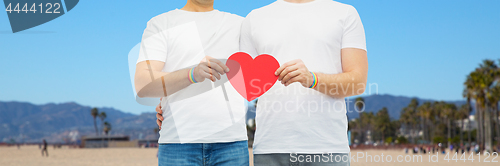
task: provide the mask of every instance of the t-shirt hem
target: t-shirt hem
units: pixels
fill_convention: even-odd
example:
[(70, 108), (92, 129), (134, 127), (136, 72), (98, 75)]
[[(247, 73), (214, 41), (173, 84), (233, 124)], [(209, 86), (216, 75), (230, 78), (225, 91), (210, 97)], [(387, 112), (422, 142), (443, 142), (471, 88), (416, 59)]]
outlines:
[(346, 47), (342, 47), (342, 49), (347, 48), (352, 48), (361, 49), (367, 51), (366, 47), (354, 46), (344, 46)]
[(165, 60), (159, 59), (153, 59), (149, 58), (151, 59), (140, 59), (135, 63), (137, 64), (141, 62), (148, 61), (149, 60), (150, 61), (154, 61), (167, 62)]
[(247, 138), (236, 138), (232, 139), (216, 140), (199, 140), (188, 142), (172, 141), (162, 141), (161, 138), (158, 142), (159, 144), (170, 143), (220, 143), (231, 142), (242, 141), (246, 141), (249, 139)]

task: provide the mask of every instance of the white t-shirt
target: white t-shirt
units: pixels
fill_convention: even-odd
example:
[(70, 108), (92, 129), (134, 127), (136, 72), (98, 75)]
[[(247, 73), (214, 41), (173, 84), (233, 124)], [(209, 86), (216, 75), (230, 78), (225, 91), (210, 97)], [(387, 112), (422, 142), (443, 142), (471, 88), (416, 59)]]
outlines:
[[(301, 59), (310, 71), (328, 74), (335, 74), (342, 73), (341, 54), (341, 48), (357, 48), (366, 50), (364, 29), (358, 14), (354, 7), (330, 0), (317, 0), (306, 3), (294, 3), (278, 0), (270, 5), (254, 10), (247, 16), (242, 25), (240, 44), (240, 50), (248, 53), (254, 57), (261, 54), (268, 54), (274, 56), (280, 64), (297, 59)], [(259, 98), (256, 113), (256, 132), (253, 152), (256, 154), (277, 153), (349, 153), (347, 133), (347, 120), (344, 98), (333, 98), (314, 90), (304, 87), (297, 82), (286, 87), (278, 81), (270, 90)], [(350, 91), (352, 87), (341, 87), (340, 85), (337, 92), (341, 93), (342, 88)]]
[[(187, 68), (191, 68), (198, 64), (206, 55), (218, 59), (226, 59), (231, 55), (239, 50), (239, 39), (242, 17), (232, 14), (215, 10), (208, 12), (192, 12), (176, 9), (152, 18), (149, 22), (144, 32), (138, 62), (153, 60), (165, 62), (163, 72), (171, 72)], [(213, 83), (207, 79), (203, 82), (191, 85), (162, 99), (162, 106), (164, 119), (160, 133), (159, 143), (202, 143), (229, 142), (247, 140), (245, 121), (246, 102), (231, 85), (227, 80), (227, 76), (223, 74), (222, 79)], [(229, 102), (226, 101), (221, 84), (224, 84)]]

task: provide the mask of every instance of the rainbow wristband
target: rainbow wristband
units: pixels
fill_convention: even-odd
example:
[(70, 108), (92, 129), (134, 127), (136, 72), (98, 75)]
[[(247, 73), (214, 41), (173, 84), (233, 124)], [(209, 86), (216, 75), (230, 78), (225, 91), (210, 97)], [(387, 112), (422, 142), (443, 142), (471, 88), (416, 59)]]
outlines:
[(311, 72), (310, 72), (313, 76), (313, 83), (309, 88), (313, 89), (317, 86), (318, 80), (318, 79), (315, 73)]
[(194, 78), (194, 68), (192, 68), (189, 73), (189, 79), (191, 83), (198, 83)]

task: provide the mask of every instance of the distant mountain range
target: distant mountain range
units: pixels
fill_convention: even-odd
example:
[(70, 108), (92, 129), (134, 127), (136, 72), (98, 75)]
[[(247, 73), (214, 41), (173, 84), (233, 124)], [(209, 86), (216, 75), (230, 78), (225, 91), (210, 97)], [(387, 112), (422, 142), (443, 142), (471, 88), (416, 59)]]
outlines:
[[(12, 138), (18, 141), (35, 142), (39, 142), (42, 137), (53, 142), (59, 142), (63, 138), (58, 134), (70, 131), (78, 131), (80, 135), (86, 135), (95, 134), (95, 130), (93, 124), (93, 118), (90, 113), (91, 106), (83, 106), (73, 102), (58, 104), (51, 103), (42, 105), (36, 105), (25, 102), (0, 102), (0, 141), (7, 141)], [(112, 133), (121, 134), (129, 134), (122, 131), (136, 132), (133, 130), (141, 130), (150, 131), (149, 134), (154, 134), (153, 130), (156, 125), (155, 120), (156, 118), (154, 113), (145, 113), (140, 115), (136, 115), (111, 108), (98, 108), (100, 112), (106, 112), (107, 116), (106, 120), (112, 124)], [(98, 118), (97, 123), (100, 131), (101, 126), (101, 122)], [(148, 134), (142, 134), (145, 136)]]
[[(46, 139), (52, 142), (60, 142), (67, 138), (68, 133), (72, 131), (77, 131), (80, 135), (90, 135), (95, 134), (93, 123), (93, 119), (90, 113), (91, 106), (83, 106), (73, 102), (60, 104), (48, 103), (50, 104), (37, 105), (25, 102), (0, 102), (0, 142), (6, 142), (12, 139), (18, 142), (38, 142), (42, 139)], [(137, 115), (120, 111), (113, 108), (97, 108), (101, 111), (106, 112), (107, 116), (106, 120), (112, 124), (112, 134), (125, 135), (129, 135), (132, 139), (143, 138), (155, 138), (154, 128), (156, 128), (155, 114), (154, 112)], [(391, 118), (398, 119), (400, 115), (400, 111), (409, 104), (412, 98), (410, 97), (386, 95), (372, 95), (364, 97), (366, 106), (365, 111), (370, 112), (376, 112), (384, 107), (388, 108)], [(349, 109), (348, 114), (349, 119), (356, 118), (360, 115), (354, 111), (354, 97), (347, 104)], [(247, 113), (247, 119), (255, 118), (255, 108), (249, 103), (249, 110)], [(458, 105), (465, 104), (465, 101), (447, 101)], [(435, 100), (418, 99), (420, 103), (427, 101), (433, 101)], [(100, 131), (100, 120), (98, 120), (98, 126)]]

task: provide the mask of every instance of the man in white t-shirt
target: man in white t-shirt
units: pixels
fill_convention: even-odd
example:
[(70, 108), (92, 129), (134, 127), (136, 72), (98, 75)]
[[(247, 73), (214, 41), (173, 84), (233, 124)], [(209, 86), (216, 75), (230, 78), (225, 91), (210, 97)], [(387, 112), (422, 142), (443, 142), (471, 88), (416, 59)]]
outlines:
[(163, 109), (157, 118), (163, 122), (160, 128), (159, 148), (158, 159), (159, 165), (217, 165), (240, 166), (249, 165), (248, 147), (245, 120), (245, 99), (231, 86), (225, 73), (230, 69), (222, 62), (216, 59), (226, 59), (232, 54), (239, 50), (239, 39), (242, 17), (213, 9), (214, 0), (188, 0), (186, 5), (181, 9), (173, 10), (155, 17), (150, 20), (144, 32), (138, 61), (136, 66), (135, 83), (138, 97), (162, 97), (161, 105)]
[(256, 131), (253, 149), (255, 165), (289, 165), (294, 162), (303, 165), (350, 165), (347, 129), (348, 125), (344, 97), (362, 94), (366, 85), (368, 67), (364, 29), (355, 7), (330, 0), (278, 0), (271, 4), (255, 10), (248, 14), (242, 24), (240, 40), (240, 50), (248, 53), (253, 57), (263, 54), (269, 54), (276, 58), (281, 65), (274, 75), (279, 76), (278, 81), (271, 89), (259, 98), (256, 113)]

